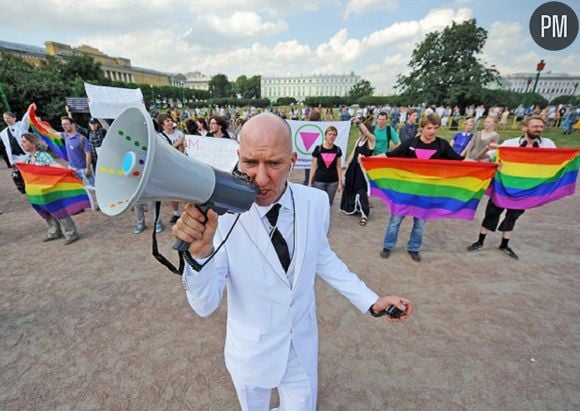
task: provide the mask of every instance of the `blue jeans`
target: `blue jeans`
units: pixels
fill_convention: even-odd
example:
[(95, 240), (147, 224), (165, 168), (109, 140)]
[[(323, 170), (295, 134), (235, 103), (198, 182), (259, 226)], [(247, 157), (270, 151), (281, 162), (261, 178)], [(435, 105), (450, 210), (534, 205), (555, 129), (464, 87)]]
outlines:
[(316, 188), (326, 192), (328, 194), (330, 205), (330, 207), (332, 207), (334, 198), (335, 198), (336, 192), (338, 188), (338, 181), (329, 183), (325, 182), (323, 182), (313, 181), (312, 186)]
[[(419, 251), (421, 244), (426, 220), (414, 217), (413, 218), (413, 225), (409, 241), (407, 245), (408, 251)], [(391, 215), (387, 228), (384, 241), (384, 248), (391, 250), (395, 247), (401, 222), (406, 217), (400, 217)]]
[(76, 175), (83, 183), (88, 189), (90, 189), (94, 190), (95, 185), (95, 181), (94, 172), (93, 170), (89, 176), (85, 176), (85, 168), (77, 169), (70, 166), (69, 167), (69, 168), (75, 170)]

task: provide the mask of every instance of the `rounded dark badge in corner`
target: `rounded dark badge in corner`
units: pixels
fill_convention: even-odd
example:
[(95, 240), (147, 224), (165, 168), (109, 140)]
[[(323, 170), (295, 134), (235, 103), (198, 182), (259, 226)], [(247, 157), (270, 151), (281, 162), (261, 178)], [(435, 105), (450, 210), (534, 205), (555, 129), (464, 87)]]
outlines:
[(531, 16), (529, 25), (530, 33), (534, 41), (541, 47), (547, 50), (554, 51), (563, 50), (572, 44), (575, 40), (578, 34), (579, 25), (577, 16), (573, 9), (565, 3), (554, 1), (545, 3), (538, 7)]

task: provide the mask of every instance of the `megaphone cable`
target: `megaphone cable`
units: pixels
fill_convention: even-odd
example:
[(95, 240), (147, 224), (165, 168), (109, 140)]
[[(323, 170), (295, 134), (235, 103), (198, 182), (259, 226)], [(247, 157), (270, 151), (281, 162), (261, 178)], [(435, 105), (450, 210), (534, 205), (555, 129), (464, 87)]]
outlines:
[[(173, 273), (181, 276), (183, 272), (185, 262), (191, 266), (194, 270), (198, 272), (210, 261), (226, 242), (234, 229), (240, 217), (239, 213), (224, 239), (216, 249), (210, 255), (203, 264), (201, 264), (195, 260), (188, 250), (182, 251), (178, 251), (179, 259), (179, 267), (177, 268), (159, 252), (155, 229), (152, 233), (152, 255), (164, 266)], [(155, 227), (159, 219), (161, 202), (155, 202), (155, 210), (156, 208), (154, 225)]]

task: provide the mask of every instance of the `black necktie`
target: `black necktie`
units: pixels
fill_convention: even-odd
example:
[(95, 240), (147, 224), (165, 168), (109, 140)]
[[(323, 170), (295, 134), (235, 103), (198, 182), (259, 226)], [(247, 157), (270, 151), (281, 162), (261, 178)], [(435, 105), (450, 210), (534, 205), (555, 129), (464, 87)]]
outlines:
[(288, 246), (284, 238), (281, 233), (276, 226), (281, 206), (281, 204), (277, 203), (271, 209), (266, 215), (267, 218), (274, 231), (270, 235), (272, 243), (281, 263), (283, 267), (286, 273), (290, 264), (290, 256)]

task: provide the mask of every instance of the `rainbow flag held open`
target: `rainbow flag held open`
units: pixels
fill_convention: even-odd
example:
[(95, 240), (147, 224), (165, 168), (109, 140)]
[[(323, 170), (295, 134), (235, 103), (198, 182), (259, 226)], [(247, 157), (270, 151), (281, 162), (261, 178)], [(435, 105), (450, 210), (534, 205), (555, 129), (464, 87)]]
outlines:
[(449, 218), (472, 220), (480, 200), (491, 180), (496, 170), (496, 164), (445, 160), (426, 160), (403, 158), (365, 157), (361, 161), (369, 182), (371, 195), (383, 199), (392, 214), (398, 216), (411, 216), (427, 220)]
[(492, 182), (488, 193), (495, 204), (500, 207), (504, 208), (525, 210), (543, 205), (575, 193), (580, 157), (580, 149), (544, 148), (498, 147), (497, 158), (501, 165)]
[(33, 105), (30, 105), (28, 109), (29, 119), (29, 124), (35, 134), (41, 137), (48, 146), (50, 150), (66, 161), (68, 161), (65, 144), (59, 133), (52, 128), (48, 123), (40, 120), (36, 115), (35, 110)]
[(51, 214), (58, 219), (76, 214), (88, 208), (92, 208), (92, 201), (82, 182), (76, 176), (73, 169), (17, 163), (17, 166), (21, 173), (26, 185), (26, 193), (33, 208), (45, 219)]

